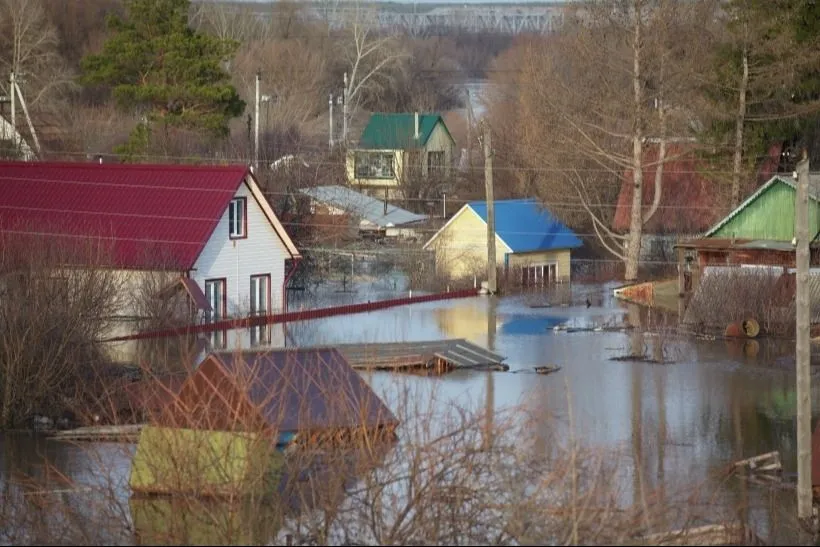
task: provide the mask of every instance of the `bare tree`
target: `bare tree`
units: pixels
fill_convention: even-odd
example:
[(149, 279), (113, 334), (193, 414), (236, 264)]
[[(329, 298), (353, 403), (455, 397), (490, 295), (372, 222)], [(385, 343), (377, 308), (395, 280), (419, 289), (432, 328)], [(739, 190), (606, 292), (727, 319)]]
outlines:
[(18, 73), (25, 82), (24, 88), (27, 92), (26, 101), (33, 108), (50, 95), (72, 87), (71, 73), (58, 54), (58, 37), (53, 25), (49, 22), (40, 0), (0, 0), (0, 69), (0, 83), (7, 92), (9, 72)]
[(347, 77), (344, 90), (346, 103), (344, 111), (346, 116), (344, 122), (349, 127), (350, 118), (363, 102), (376, 100), (390, 84), (391, 72), (407, 55), (395, 36), (379, 34), (374, 11), (358, 0), (351, 7), (347, 7), (346, 27), (343, 31), (344, 41), (342, 47), (342, 53)]
[(48, 236), (21, 236), (17, 230), (0, 231), (2, 250), (0, 257), (0, 427), (20, 426), (36, 414), (58, 417), (65, 411), (76, 409), (75, 403), (81, 400), (86, 383), (106, 358), (100, 341), (112, 328), (112, 320), (121, 303), (121, 280), (116, 271), (88, 266), (108, 263), (111, 249), (105, 243), (69, 238), (56, 239)]
[[(590, 227), (604, 247), (625, 264), (627, 281), (637, 278), (643, 226), (657, 213), (662, 194), (663, 164), (668, 161), (665, 143), (673, 136), (682, 136), (687, 132), (686, 91), (686, 74), (692, 67), (690, 54), (678, 45), (683, 36), (691, 36), (698, 20), (683, 3), (672, 0), (659, 2), (633, 0), (629, 2), (591, 2), (573, 18), (568, 20), (558, 36), (523, 45), (518, 95), (520, 105), (519, 122), (513, 133), (525, 147), (519, 154), (533, 169), (528, 181), (547, 204), (558, 202), (558, 213), (569, 216), (586, 213), (591, 222)], [(615, 232), (611, 223), (624, 175), (630, 178), (629, 228), (625, 234)], [(654, 140), (660, 150), (653, 165), (647, 163), (646, 148)], [(644, 209), (645, 185), (654, 182), (652, 205)], [(644, 181), (644, 171), (651, 166), (657, 167), (654, 181)]]

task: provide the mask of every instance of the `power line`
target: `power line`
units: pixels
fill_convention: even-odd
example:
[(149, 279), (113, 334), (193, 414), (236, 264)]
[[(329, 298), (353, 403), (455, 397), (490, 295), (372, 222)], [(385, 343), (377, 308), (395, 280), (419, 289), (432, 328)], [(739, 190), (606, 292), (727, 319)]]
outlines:
[[(622, 167), (618, 169), (574, 167), (534, 167), (510, 165), (493, 166), (494, 171), (534, 172), (539, 173), (598, 173), (615, 174), (628, 171), (628, 167)], [(139, 154), (128, 157), (143, 159), (177, 160), (191, 162), (208, 162), (212, 165), (245, 164), (250, 166), (251, 158), (239, 157), (226, 157), (218, 158), (212, 157), (151, 154)], [(664, 168), (664, 174), (717, 175), (731, 175), (732, 171), (728, 169), (707, 170), (703, 169), (670, 169), (667, 164)], [(97, 157), (121, 158), (120, 154), (101, 152), (96, 153), (80, 152), (52, 152), (56, 156), (82, 157), (86, 158), (90, 156)], [(336, 161), (322, 160), (318, 161), (310, 160), (310, 167), (347, 167), (347, 162), (343, 160)], [(474, 166), (461, 168), (452, 167), (452, 171), (483, 172), (483, 166)], [(697, 161), (689, 158), (667, 159), (663, 163), (672, 163), (678, 161)], [(660, 164), (656, 161), (646, 163), (645, 169), (650, 169)], [(772, 159), (771, 156), (761, 154), (754, 159)], [(77, 163), (86, 164), (97, 163), (90, 161)], [(276, 171), (263, 171), (272, 175)]]

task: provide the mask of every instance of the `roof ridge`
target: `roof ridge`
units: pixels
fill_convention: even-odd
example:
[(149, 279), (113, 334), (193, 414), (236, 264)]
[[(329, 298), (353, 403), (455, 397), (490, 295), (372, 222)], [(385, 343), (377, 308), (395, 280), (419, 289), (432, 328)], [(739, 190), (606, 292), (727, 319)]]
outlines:
[(175, 164), (148, 163), (144, 164), (118, 163), (100, 163), (88, 161), (82, 162), (75, 162), (65, 161), (61, 162), (47, 161), (0, 161), (0, 166), (7, 166), (39, 168), (91, 168), (101, 169), (99, 168), (126, 170), (136, 170), (140, 169), (151, 170), (194, 171), (237, 171), (241, 169), (246, 172), (251, 168), (247, 165), (235, 163), (228, 165), (213, 165), (209, 164), (203, 165)]

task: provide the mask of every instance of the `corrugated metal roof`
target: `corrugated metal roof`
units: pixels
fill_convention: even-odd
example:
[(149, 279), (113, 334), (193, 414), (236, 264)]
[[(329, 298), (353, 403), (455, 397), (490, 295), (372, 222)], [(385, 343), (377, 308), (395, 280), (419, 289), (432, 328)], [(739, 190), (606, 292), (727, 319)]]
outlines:
[(398, 421), (392, 412), (336, 349), (309, 349), (301, 348), (260, 352), (245, 351), (240, 353), (229, 351), (213, 353), (231, 377), (240, 379), (252, 404), (259, 409), (264, 419), (282, 432), (291, 431), (395, 425)]
[(361, 136), (358, 148), (365, 149), (402, 150), (418, 146), (424, 146), (427, 142), (436, 126), (440, 121), (446, 129), (442, 116), (438, 114), (425, 114), (419, 113), (419, 139), (415, 140), (415, 113), (373, 113)]
[[(721, 193), (721, 186), (702, 173), (703, 165), (697, 154), (697, 147), (686, 143), (668, 143), (663, 170), (659, 208), (643, 228), (644, 234), (698, 234), (707, 229), (729, 209)], [(634, 190), (633, 169), (625, 169), (612, 226), (615, 231), (624, 232), (629, 230)], [(644, 150), (642, 201), (644, 208), (649, 208), (654, 201), (656, 172), (659, 165), (659, 145), (649, 143)]]
[(0, 230), (32, 235), (72, 238), (93, 238), (111, 242), (110, 265), (123, 268), (144, 269), (158, 268), (187, 270), (192, 267), (235, 193), (249, 172), (246, 166), (129, 165), (119, 164), (18, 162), (0, 162)]
[[(515, 199), (494, 201), (494, 209), (496, 233), (513, 252), (525, 252), (560, 249), (568, 249), (580, 247), (582, 243), (575, 233), (557, 219), (534, 199)], [(473, 201), (468, 204), (486, 224), (487, 218), (486, 201)]]
[(397, 368), (417, 366), (425, 363), (436, 356), (450, 363), (457, 368), (473, 368), (499, 364), (506, 358), (463, 339), (444, 340), (409, 342), (382, 343), (343, 344), (334, 346), (346, 359), (353, 368), (374, 368), (391, 365)]
[(414, 213), (387, 203), (387, 211), (385, 215), (385, 202), (342, 186), (332, 185), (302, 189), (301, 192), (315, 200), (345, 211), (350, 214), (361, 218), (380, 227), (399, 226), (422, 221), (427, 219), (426, 215)]

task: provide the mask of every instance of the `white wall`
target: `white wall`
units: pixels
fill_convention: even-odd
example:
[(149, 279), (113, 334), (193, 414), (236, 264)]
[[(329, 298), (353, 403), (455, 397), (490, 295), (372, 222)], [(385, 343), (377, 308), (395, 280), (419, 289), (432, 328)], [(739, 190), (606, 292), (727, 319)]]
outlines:
[(271, 274), (271, 311), (275, 313), (282, 311), (282, 289), (285, 273), (285, 261), (290, 255), (260, 206), (251, 193), (247, 185), (243, 184), (237, 192), (236, 196), (247, 197), (247, 238), (235, 240), (229, 239), (228, 226), (228, 212), (226, 208), (214, 232), (196, 262), (190, 276), (205, 290), (205, 279), (226, 278), (227, 310), (228, 316), (247, 315), (250, 308), (249, 303), (250, 279), (252, 275)]

